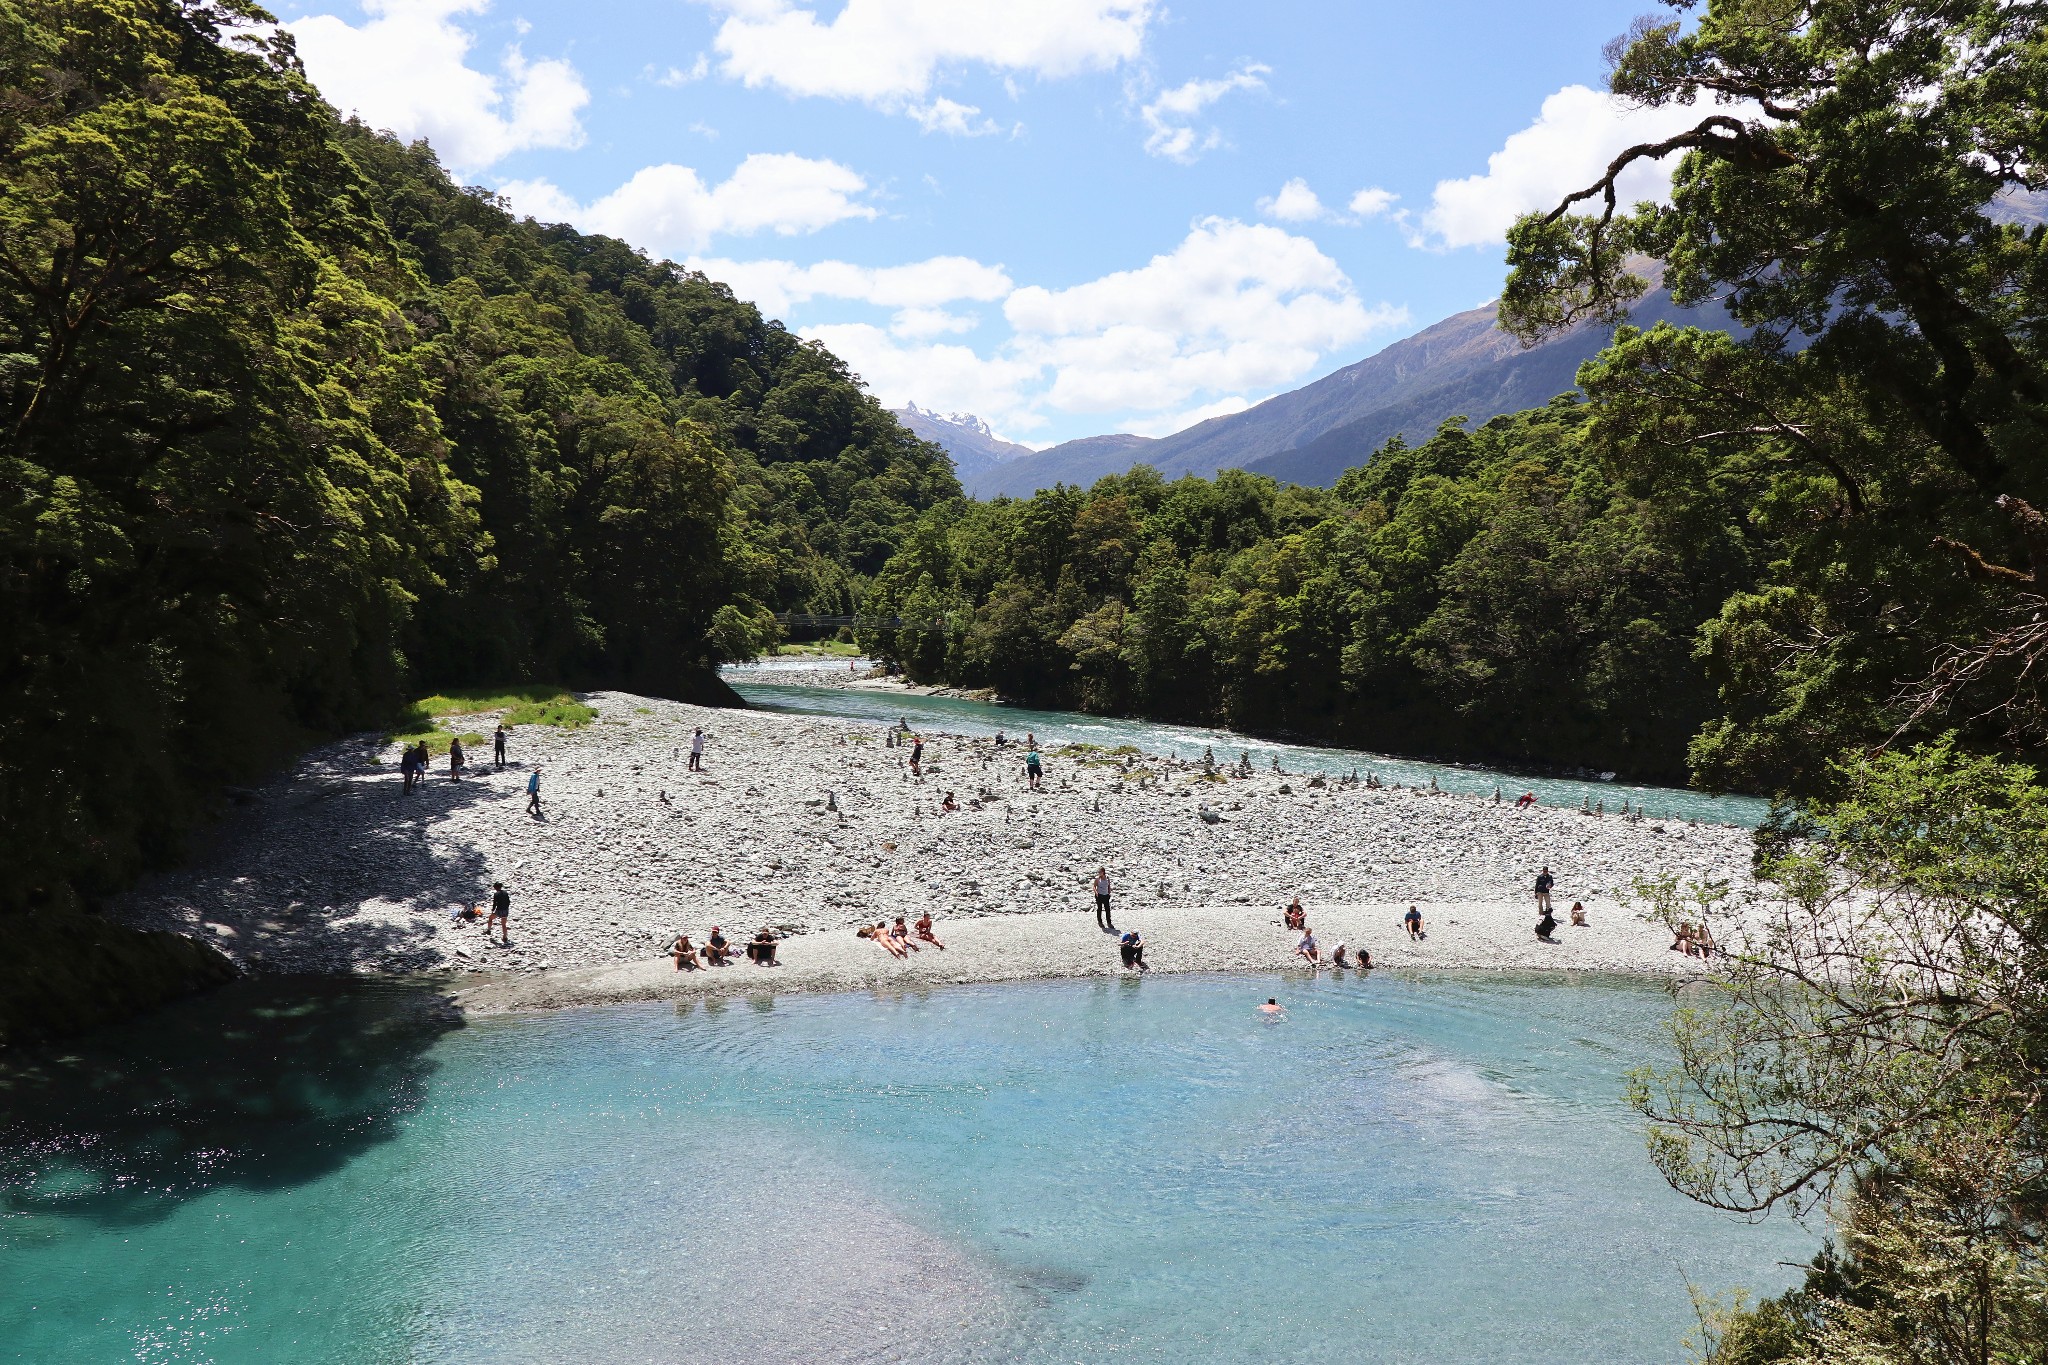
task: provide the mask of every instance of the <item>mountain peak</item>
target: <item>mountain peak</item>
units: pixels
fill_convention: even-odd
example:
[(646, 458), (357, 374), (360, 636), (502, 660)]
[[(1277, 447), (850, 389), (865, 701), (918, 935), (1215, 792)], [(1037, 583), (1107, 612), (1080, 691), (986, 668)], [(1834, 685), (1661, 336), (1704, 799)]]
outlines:
[(961, 412), (947, 414), (920, 408), (914, 401), (906, 404), (901, 415), (918, 417), (934, 423), (955, 427), (993, 441), (999, 441), (989, 423), (973, 414)]

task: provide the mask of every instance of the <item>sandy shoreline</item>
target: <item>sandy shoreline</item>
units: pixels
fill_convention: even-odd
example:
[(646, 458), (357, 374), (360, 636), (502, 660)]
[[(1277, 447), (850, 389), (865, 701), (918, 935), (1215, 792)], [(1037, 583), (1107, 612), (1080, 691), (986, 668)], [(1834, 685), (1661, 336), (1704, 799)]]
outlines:
[[(1028, 790), (1017, 746), (929, 735), (921, 781), (873, 723), (755, 711), (721, 711), (616, 693), (599, 693), (600, 721), (578, 732), (529, 727), (514, 735), (508, 767), (451, 783), (443, 768), (415, 794), (403, 795), (392, 751), (368, 736), (322, 748), (232, 812), (188, 867), (145, 883), (112, 907), (125, 923), (195, 934), (254, 972), (454, 973), (459, 996), (474, 1010), (516, 1009), (730, 989), (833, 989), (1091, 975), (1119, 970), (1114, 942), (1095, 928), (1088, 881), (1098, 864), (1111, 869), (1118, 923), (1143, 932), (1155, 971), (1286, 967), (1296, 936), (1280, 927), (1280, 907), (1300, 895), (1324, 945), (1368, 946), (1385, 966), (1673, 973), (1690, 965), (1622, 903), (1636, 875), (1746, 880), (1751, 836), (1734, 827), (1659, 825), (1410, 789), (1352, 786), (1339, 773), (1221, 775), (1167, 756), (1079, 749), (1049, 751), (1043, 789)], [(660, 951), (679, 929), (700, 942), (714, 923), (739, 940), (766, 924), (787, 935), (781, 969), (737, 966), (680, 980)], [(950, 947), (899, 964), (852, 927), (929, 910)], [(1583, 899), (1595, 926), (1538, 943), (1528, 885), (1542, 864), (1557, 873), (1557, 911)], [(498, 879), (513, 893), (512, 947), (487, 947), (477, 925), (451, 920), (451, 909), (485, 900)], [(1407, 944), (1397, 917), (1412, 901), (1430, 918), (1428, 943)], [(687, 771), (689, 736), (700, 725), (710, 736), (705, 772)], [(541, 767), (544, 819), (524, 813), (530, 766)], [(495, 718), (475, 716), (463, 728), (488, 733)], [(949, 790), (961, 809), (939, 810)]]
[[(900, 989), (1016, 981), (1138, 975), (1120, 965), (1116, 936), (1099, 929), (1091, 910), (964, 919), (939, 926), (944, 950), (927, 946), (903, 961), (849, 931), (800, 935), (780, 944), (780, 965), (765, 969), (741, 960), (725, 968), (678, 972), (667, 957), (458, 982), (453, 997), (468, 1012), (486, 1014), (718, 995)], [(1421, 906), (1429, 926), (1425, 940), (1411, 941), (1398, 923), (1405, 904), (1320, 907), (1313, 926), (1326, 958), (1338, 942), (1370, 946), (1376, 970), (1558, 970), (1671, 978), (1697, 974), (1704, 964), (1668, 950), (1669, 934), (1621, 915), (1577, 931), (1563, 926), (1539, 955), (1521, 951), (1536, 941), (1521, 905), (1459, 903)], [(1193, 907), (1124, 915), (1117, 927), (1138, 929), (1145, 942), (1146, 975), (1187, 972), (1300, 972), (1363, 980), (1364, 972), (1310, 966), (1293, 951), (1300, 934), (1284, 930), (1280, 914), (1237, 907)]]

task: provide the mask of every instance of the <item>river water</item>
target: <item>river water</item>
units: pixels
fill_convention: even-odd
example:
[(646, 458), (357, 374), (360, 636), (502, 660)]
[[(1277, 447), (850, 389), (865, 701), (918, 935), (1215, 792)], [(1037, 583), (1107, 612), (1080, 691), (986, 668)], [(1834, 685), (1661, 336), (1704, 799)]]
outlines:
[[(1532, 791), (1543, 805), (1576, 807), (1600, 801), (1609, 813), (1620, 811), (1623, 802), (1659, 820), (1695, 820), (1754, 828), (1769, 810), (1764, 799), (1610, 781), (1528, 775), (1474, 765), (1436, 763), (1349, 749), (1280, 743), (1226, 731), (1064, 711), (1049, 711), (962, 699), (801, 684), (778, 680), (817, 663), (772, 664), (726, 669), (723, 676), (751, 705), (764, 709), (841, 718), (864, 725), (886, 725), (903, 719), (923, 730), (981, 735), (1005, 734), (1020, 739), (1029, 731), (1043, 743), (1089, 743), (1108, 748), (1129, 744), (1147, 753), (1198, 759), (1208, 747), (1220, 762), (1235, 762), (1246, 753), (1261, 772), (1277, 761), (1286, 772), (1340, 774), (1373, 772), (1384, 782), (1426, 787), (1432, 780), (1448, 791), (1489, 797), (1498, 787), (1507, 799)], [(845, 661), (833, 660), (824, 666), (842, 668)]]
[[(1691, 1316), (1686, 1286), (1777, 1292), (1815, 1245), (1796, 1225), (1748, 1224), (1688, 1203), (1661, 1183), (1619, 1095), (1625, 1068), (1661, 1056), (1662, 990), (1625, 980), (1377, 975), (1169, 977), (633, 1006), (461, 1022), (413, 987), (252, 981), (77, 1044), (0, 1062), (0, 1361), (347, 1362), (351, 1365), (745, 1361), (1067, 1362), (1099, 1361), (1633, 1362), (1676, 1359)], [(1277, 1021), (1252, 1009), (1270, 994), (1287, 1006)]]

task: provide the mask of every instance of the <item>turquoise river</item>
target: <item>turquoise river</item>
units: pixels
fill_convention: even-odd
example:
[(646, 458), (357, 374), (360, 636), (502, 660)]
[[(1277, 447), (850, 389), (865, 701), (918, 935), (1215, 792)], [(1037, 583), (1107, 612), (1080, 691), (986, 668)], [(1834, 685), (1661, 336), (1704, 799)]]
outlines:
[(1666, 992), (1631, 980), (1335, 973), (1317, 980), (1254, 974), (947, 988), (908, 994), (785, 995), (461, 1020), (421, 985), (255, 980), (62, 1048), (16, 1054), (0, 1065), (0, 1360), (39, 1362), (909, 1362), (1629, 1362), (1677, 1360), (1692, 1316), (1687, 1289), (1775, 1291), (1791, 1283), (1814, 1238), (1782, 1220), (1751, 1224), (1692, 1205), (1662, 1184), (1620, 1094), (1627, 1068), (1658, 1059)]

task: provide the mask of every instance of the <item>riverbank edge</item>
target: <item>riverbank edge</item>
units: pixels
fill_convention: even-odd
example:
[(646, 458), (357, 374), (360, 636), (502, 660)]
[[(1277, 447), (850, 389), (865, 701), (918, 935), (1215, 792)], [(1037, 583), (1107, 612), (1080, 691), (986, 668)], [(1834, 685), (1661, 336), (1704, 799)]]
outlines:
[[(1075, 714), (1103, 720), (1121, 720), (1212, 731), (1265, 744), (1355, 751), (1364, 762), (1376, 759), (1453, 768), (1486, 768), (1515, 778), (1610, 783), (1619, 789), (1648, 786), (1765, 801), (1775, 799), (1764, 793), (1710, 791), (1689, 787), (1687, 773), (1649, 774), (1541, 764), (1500, 757), (1454, 757), (1363, 747), (1347, 737), (1291, 730), (1236, 730), (1218, 721), (1194, 720), (1137, 713), (1103, 713), (1075, 710)], [(805, 685), (903, 696), (970, 701), (1028, 710), (1064, 709), (1003, 694), (996, 688), (969, 688), (912, 681), (904, 675), (875, 673), (840, 677), (824, 669), (805, 682), (794, 684), (774, 676), (774, 670), (758, 667), (749, 681), (764, 685)], [(748, 664), (728, 665), (720, 674), (748, 672)]]
[[(778, 967), (763, 968), (742, 960), (727, 967), (678, 972), (669, 957), (534, 972), (435, 977), (464, 1014), (483, 1017), (622, 1004), (786, 994), (917, 991), (957, 986), (1063, 980), (1139, 979), (1145, 975), (1206, 973), (1268, 978), (1275, 972), (1366, 978), (1371, 971), (1310, 966), (1293, 952), (1298, 934), (1246, 918), (1244, 906), (1176, 908), (1169, 922), (1146, 916), (1147, 971), (1140, 973), (1119, 965), (1115, 936), (1097, 929), (1091, 913), (1065, 911), (995, 916), (941, 923), (944, 950), (928, 946), (903, 961), (848, 933), (811, 933), (782, 940)], [(1423, 907), (1434, 927), (1422, 942), (1409, 941), (1397, 928), (1398, 906), (1324, 906), (1316, 913), (1324, 956), (1339, 942), (1360, 943), (1371, 925), (1376, 973), (1615, 977), (1651, 983), (1680, 983), (1704, 977), (1708, 964), (1673, 953), (1655, 966), (1594, 931), (1557, 930), (1555, 962), (1506, 957), (1497, 936), (1452, 942), (1446, 935), (1472, 924), (1474, 917), (1526, 919), (1519, 905), (1437, 904)], [(1638, 937), (1646, 926), (1632, 926), (1626, 937)]]

